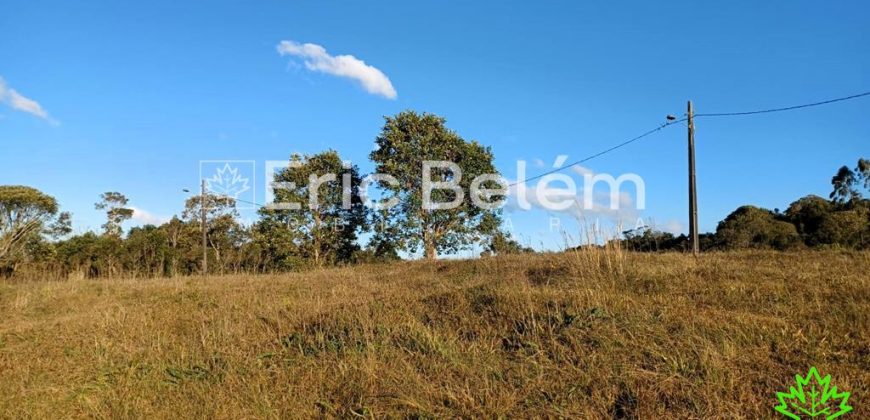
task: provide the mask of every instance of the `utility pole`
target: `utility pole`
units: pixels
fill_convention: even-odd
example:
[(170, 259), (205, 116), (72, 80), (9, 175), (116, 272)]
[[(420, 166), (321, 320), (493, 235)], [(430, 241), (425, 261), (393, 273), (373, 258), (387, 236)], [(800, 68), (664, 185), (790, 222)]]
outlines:
[(200, 201), (201, 210), (202, 243), (202, 249), (203, 253), (202, 258), (202, 275), (206, 276), (208, 272), (208, 267), (207, 236), (206, 204), (206, 182), (203, 178), (201, 182), (201, 203)]
[(695, 158), (694, 130), (693, 115), (693, 106), (691, 101), (688, 101), (687, 110), (688, 134), (688, 151), (689, 173), (689, 238), (693, 255), (697, 256), (699, 252), (698, 222), (697, 209), (696, 179)]

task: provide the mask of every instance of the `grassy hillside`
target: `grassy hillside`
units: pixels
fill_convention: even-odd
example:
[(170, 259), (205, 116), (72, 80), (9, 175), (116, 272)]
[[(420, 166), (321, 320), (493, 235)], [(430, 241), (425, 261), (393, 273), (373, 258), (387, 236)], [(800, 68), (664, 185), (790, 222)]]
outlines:
[(346, 417), (541, 416), (643, 418), (679, 417), (774, 417), (775, 391), (784, 391), (813, 364), (843, 390), (852, 391), (853, 418), (870, 418), (870, 253), (830, 252), (709, 254), (697, 260), (678, 254), (654, 255), (585, 251), (565, 254), (506, 257), (469, 261), (399, 263), (276, 276), (11, 283), (0, 283), (0, 413), (13, 416), (56, 417), (90, 415), (101, 417), (306, 417), (324, 414)]

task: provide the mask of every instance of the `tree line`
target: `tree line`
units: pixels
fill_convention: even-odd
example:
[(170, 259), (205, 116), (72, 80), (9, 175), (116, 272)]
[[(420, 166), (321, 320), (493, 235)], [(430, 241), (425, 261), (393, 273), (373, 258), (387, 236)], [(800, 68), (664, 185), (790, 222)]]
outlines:
[[(102, 193), (94, 208), (106, 212), (101, 231), (72, 235), (71, 215), (61, 210), (55, 198), (28, 186), (0, 186), (0, 276), (80, 278), (128, 276), (147, 277), (190, 275), (202, 272), (202, 235), (205, 228), (209, 273), (269, 273), (348, 264), (386, 262), (400, 259), (400, 254), (421, 252), (428, 259), (480, 245), (484, 255), (535, 252), (514, 240), (501, 226), (501, 210), (474, 205), (477, 198), (448, 189), (432, 190), (435, 202), (459, 201), (456, 207), (433, 210), (424, 207), (422, 161), (447, 161), (455, 163), (463, 174), (458, 186), (467, 191), (476, 176), (497, 173), (491, 148), (465, 139), (446, 127), (446, 119), (432, 114), (406, 111), (387, 118), (376, 140), (377, 147), (369, 155), (376, 173), (390, 175), (390, 180), (378, 179), (379, 202), (395, 201), (398, 205), (383, 207), (365, 205), (364, 181), (357, 166), (346, 164), (334, 149), (308, 155), (293, 154), (287, 167), (274, 174), (274, 181), (283, 187), (275, 190), (275, 203), (300, 203), (300, 208), (265, 207), (258, 210), (259, 219), (248, 227), (239, 222), (234, 198), (208, 193), (188, 198), (181, 213), (162, 225), (134, 227), (125, 232), (121, 226), (135, 215), (126, 196), (116, 191)], [(844, 165), (832, 179), (833, 191), (828, 199), (810, 195), (794, 202), (783, 212), (750, 206), (740, 207), (719, 223), (716, 232), (700, 235), (703, 250), (750, 248), (794, 249), (808, 247), (833, 246), (866, 249), (870, 246), (870, 201), (862, 194), (870, 188), (870, 161), (861, 158), (854, 170)], [(686, 250), (688, 238), (646, 228), (623, 232), (621, 237), (605, 245), (640, 251)], [(435, 169), (428, 175), (434, 182), (456, 181), (451, 171)], [(324, 173), (337, 175), (331, 182), (318, 182)], [(505, 197), (496, 193), (484, 198), (492, 203)], [(498, 191), (492, 180), (486, 187)]]
[[(853, 169), (843, 165), (831, 179), (832, 190), (827, 199), (816, 195), (809, 195), (792, 202), (784, 212), (779, 209), (770, 210), (750, 205), (740, 206), (719, 223), (715, 232), (699, 235), (701, 250), (765, 249), (790, 250), (806, 248), (830, 247), (856, 249), (870, 249), (870, 193), (870, 160), (861, 158)], [(688, 240), (685, 234), (678, 236), (646, 227), (624, 232), (619, 244), (624, 248), (641, 251), (687, 250)]]
[[(125, 194), (115, 191), (103, 193), (94, 207), (107, 215), (101, 230), (71, 236), (70, 213), (61, 212), (55, 198), (28, 186), (0, 186), (0, 269), (7, 277), (14, 274), (39, 276), (54, 275), (58, 277), (169, 276), (197, 274), (202, 270), (202, 232), (206, 230), (209, 273), (268, 273), (344, 264), (383, 262), (399, 259), (400, 253), (422, 252), (428, 260), (478, 244), (524, 249), (501, 230), (501, 210), (476, 207), (469, 193), (461, 197), (458, 207), (428, 211), (422, 207), (422, 161), (444, 160), (456, 163), (464, 175), (459, 185), (467, 190), (470, 180), (480, 174), (497, 174), (491, 149), (447, 129), (444, 118), (431, 114), (406, 111), (387, 118), (376, 140), (377, 147), (369, 156), (376, 167), (376, 173), (390, 175), (391, 180), (377, 180), (382, 202), (395, 200), (399, 205), (381, 209), (364, 205), (361, 175), (357, 166), (347, 166), (334, 149), (311, 155), (293, 154), (287, 167), (274, 174), (274, 181), (285, 187), (274, 190), (276, 203), (302, 203), (299, 210), (265, 206), (258, 211), (259, 219), (249, 227), (239, 223), (235, 199), (210, 193), (187, 199), (182, 213), (164, 224), (133, 227), (125, 234), (121, 225), (135, 215)], [(451, 171), (433, 170), (429, 178), (438, 183), (452, 180)], [(433, 199), (440, 202), (456, 199), (456, 191), (435, 190)], [(312, 183), (323, 174), (335, 174), (338, 182)], [(369, 238), (363, 247), (358, 239), (365, 233)], [(486, 197), (493, 202), (504, 197)], [(205, 224), (200, 218), (205, 208)]]

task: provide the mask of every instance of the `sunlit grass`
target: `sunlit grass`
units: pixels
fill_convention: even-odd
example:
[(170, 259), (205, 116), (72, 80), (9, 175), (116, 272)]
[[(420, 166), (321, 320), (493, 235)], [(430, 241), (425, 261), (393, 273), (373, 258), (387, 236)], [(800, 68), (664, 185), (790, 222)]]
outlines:
[(528, 416), (676, 418), (693, 417), (747, 418), (774, 417), (775, 391), (786, 391), (794, 376), (815, 365), (841, 389), (853, 391), (854, 418), (870, 417), (866, 396), (870, 390), (870, 254), (854, 252), (752, 252), (703, 255), (698, 259), (678, 254), (636, 254), (612, 249), (431, 263), (417, 262), (355, 267), (288, 275), (134, 280), (0, 283), (0, 414), (11, 417), (285, 417), (336, 416), (503, 417)]

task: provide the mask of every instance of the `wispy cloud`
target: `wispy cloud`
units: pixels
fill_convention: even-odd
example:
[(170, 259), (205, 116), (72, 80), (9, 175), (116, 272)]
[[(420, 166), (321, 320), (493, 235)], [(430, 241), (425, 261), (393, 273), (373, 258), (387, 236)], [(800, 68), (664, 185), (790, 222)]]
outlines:
[(675, 235), (678, 235), (687, 231), (683, 223), (677, 220), (672, 219), (660, 225), (652, 225), (653, 229), (662, 230), (660, 231), (671, 233)]
[(280, 41), (277, 47), (278, 53), (283, 56), (288, 55), (301, 58), (306, 68), (311, 71), (320, 72), (357, 81), (367, 92), (391, 99), (397, 98), (397, 93), (388, 77), (380, 70), (351, 55), (343, 55), (333, 56), (327, 53), (326, 49), (320, 45), (309, 43), (302, 44), (292, 41)]
[[(559, 182), (551, 183), (519, 185), (512, 185), (509, 189), (505, 209), (509, 213), (523, 211), (524, 207), (520, 201), (520, 188), (528, 210), (540, 209), (546, 211), (552, 215), (566, 215), (578, 220), (582, 220), (587, 222), (599, 219), (610, 222), (615, 225), (628, 226), (633, 226), (640, 216), (641, 210), (635, 202), (635, 198), (626, 191), (618, 190), (615, 197), (604, 182), (599, 189), (593, 189), (588, 201), (585, 195), (583, 178), (579, 179), (574, 178), (576, 188), (561, 187)], [(596, 173), (592, 169), (578, 165), (572, 165), (569, 170), (580, 177), (588, 175), (595, 177)], [(555, 210), (549, 203), (568, 203), (563, 208)], [(565, 159), (561, 157), (557, 159), (557, 166), (561, 166)], [(612, 208), (615, 200), (616, 208)]]
[(143, 224), (160, 225), (169, 221), (171, 219), (168, 217), (155, 215), (152, 213), (142, 209), (133, 206), (129, 206), (133, 211), (132, 220), (139, 223)]
[[(626, 225), (630, 222), (634, 223), (640, 215), (633, 198), (628, 192), (620, 191), (617, 197), (618, 205), (616, 209), (611, 208), (611, 195), (609, 191), (593, 191), (591, 203), (585, 201), (582, 188), (572, 191), (566, 188), (547, 186), (542, 187), (534, 186), (526, 186), (523, 194), (530, 208), (544, 210), (552, 214), (564, 214), (579, 220), (605, 219), (614, 223)], [(505, 210), (511, 213), (523, 210), (519, 202), (519, 192), (520, 186), (516, 185), (509, 189)], [(565, 209), (553, 210), (546, 203), (559, 203), (561, 202), (571, 202)]]
[(0, 103), (4, 103), (16, 110), (25, 112), (33, 115), (57, 125), (57, 121), (51, 118), (48, 113), (38, 102), (23, 95), (8, 86), (3, 78), (0, 76)]
[(572, 171), (581, 176), (588, 175), (586, 174), (593, 175), (594, 175), (594, 173), (591, 169), (584, 167), (580, 165), (574, 165), (570, 167)]

